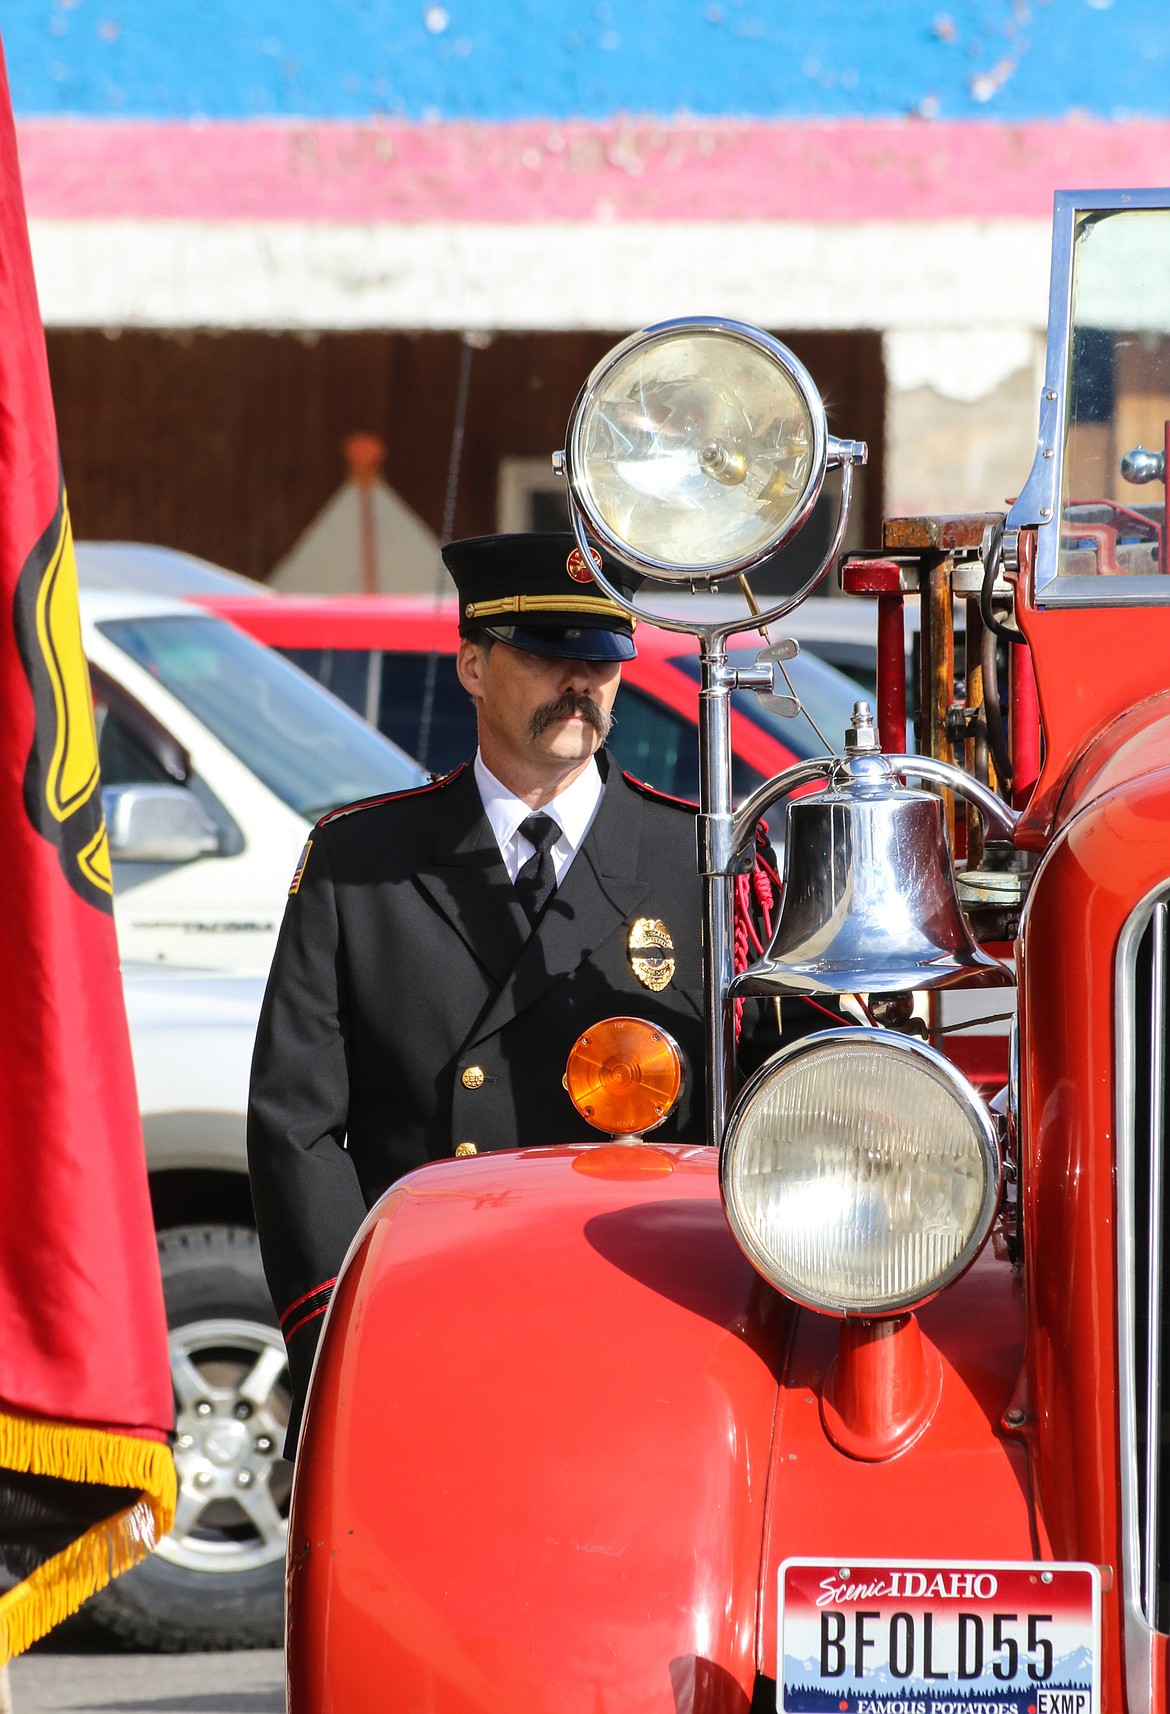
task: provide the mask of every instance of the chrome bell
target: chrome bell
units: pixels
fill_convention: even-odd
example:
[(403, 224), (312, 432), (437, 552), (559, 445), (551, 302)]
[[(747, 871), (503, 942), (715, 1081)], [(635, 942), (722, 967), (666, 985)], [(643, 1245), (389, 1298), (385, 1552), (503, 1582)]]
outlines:
[(1011, 984), (1011, 971), (977, 947), (960, 906), (939, 796), (900, 785), (888, 760), (877, 749), (867, 707), (859, 705), (844, 756), (835, 761), (826, 789), (787, 804), (784, 885), (779, 916), (767, 953), (732, 981), (731, 995), (878, 993), (934, 988), (959, 983), (978, 987)]

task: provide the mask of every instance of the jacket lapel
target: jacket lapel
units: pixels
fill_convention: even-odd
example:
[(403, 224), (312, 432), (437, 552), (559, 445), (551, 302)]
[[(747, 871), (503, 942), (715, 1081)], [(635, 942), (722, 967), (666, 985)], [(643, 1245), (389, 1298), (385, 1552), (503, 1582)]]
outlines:
[(515, 894), (483, 807), (472, 768), (468, 767), (442, 794), (430, 860), (417, 870), (416, 881), (499, 985), (503, 983), (515, 966), (530, 936), (529, 922)]
[(471, 1046), (497, 1032), (521, 1012), (545, 996), (611, 935), (623, 929), (649, 890), (650, 882), (638, 879), (638, 861), (642, 827), (642, 801), (626, 787), (617, 770), (611, 767), (596, 818), (561, 885), (552, 897), (535, 933), (530, 934), (495, 1000), (482, 1013), (464, 1047)]

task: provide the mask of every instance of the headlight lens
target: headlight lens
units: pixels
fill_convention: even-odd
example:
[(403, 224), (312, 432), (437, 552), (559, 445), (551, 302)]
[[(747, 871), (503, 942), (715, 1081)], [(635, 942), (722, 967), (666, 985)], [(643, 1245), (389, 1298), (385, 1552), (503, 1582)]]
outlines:
[(886, 1314), (912, 1307), (934, 1295), (972, 1260), (989, 1231), (999, 1191), (1000, 1165), (993, 1121), (971, 1085), (941, 1055), (918, 1041), (880, 1031), (844, 1028), (803, 1039), (767, 1063), (742, 1093), (729, 1122), (720, 1164), (725, 1209), (737, 1239), (754, 1265), (783, 1292), (811, 1307), (844, 1315)]

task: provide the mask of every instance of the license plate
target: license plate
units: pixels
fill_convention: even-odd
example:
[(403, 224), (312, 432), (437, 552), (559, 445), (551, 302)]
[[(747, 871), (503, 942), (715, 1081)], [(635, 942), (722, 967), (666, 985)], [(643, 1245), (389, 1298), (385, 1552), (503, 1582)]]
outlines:
[(786, 1714), (1099, 1714), (1100, 1576), (1095, 1565), (937, 1561), (789, 1559), (780, 1567), (777, 1707)]

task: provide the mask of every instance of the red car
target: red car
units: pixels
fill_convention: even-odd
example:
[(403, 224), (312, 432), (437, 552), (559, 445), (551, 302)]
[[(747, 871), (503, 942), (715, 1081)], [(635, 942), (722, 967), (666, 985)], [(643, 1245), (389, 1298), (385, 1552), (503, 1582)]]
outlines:
[[(469, 758), (475, 747), (474, 711), (456, 676), (457, 620), (455, 599), (406, 596), (282, 596), (266, 601), (244, 596), (199, 595), (199, 602), (290, 658), (437, 774)], [(699, 659), (692, 637), (642, 624), (636, 632), (637, 658), (624, 666), (610, 748), (622, 768), (671, 795), (694, 798), (698, 779), (697, 695)], [(857, 699), (868, 694), (864, 685), (807, 652), (786, 665), (806, 713), (790, 719), (764, 708), (752, 691), (735, 692), (732, 711), (733, 789), (738, 800), (790, 763), (838, 746)], [(752, 664), (765, 641), (750, 636), (734, 640), (733, 663)]]

